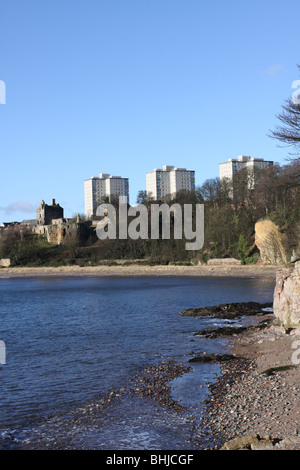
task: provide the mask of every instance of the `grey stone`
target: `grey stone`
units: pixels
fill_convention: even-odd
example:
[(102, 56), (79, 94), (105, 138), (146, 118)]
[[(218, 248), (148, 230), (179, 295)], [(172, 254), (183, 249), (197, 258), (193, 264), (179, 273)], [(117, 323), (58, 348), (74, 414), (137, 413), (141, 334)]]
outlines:
[(278, 270), (276, 277), (276, 284), (274, 292), (274, 300), (273, 304), (275, 317), (277, 318), (281, 326), (283, 326), (285, 330), (292, 328), (296, 328), (300, 327), (300, 262), (297, 262), (294, 269), (284, 269)]

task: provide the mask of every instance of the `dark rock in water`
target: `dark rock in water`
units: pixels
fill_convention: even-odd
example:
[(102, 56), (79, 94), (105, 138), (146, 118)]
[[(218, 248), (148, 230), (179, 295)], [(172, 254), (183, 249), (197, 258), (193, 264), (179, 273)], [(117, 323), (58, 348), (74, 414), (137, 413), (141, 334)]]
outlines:
[(221, 362), (240, 359), (236, 356), (228, 354), (207, 354), (199, 356), (196, 356), (189, 360), (188, 362), (192, 363), (197, 362), (205, 363), (212, 362)]
[(270, 312), (263, 309), (272, 307), (272, 303), (261, 304), (254, 302), (243, 302), (241, 303), (237, 303), (221, 304), (214, 306), (187, 309), (182, 311), (180, 315), (187, 316), (214, 316), (220, 318), (237, 318), (243, 316), (262, 315), (266, 314), (270, 314)]
[(230, 327), (232, 326), (226, 327), (208, 328), (200, 330), (193, 335), (196, 336), (203, 336), (206, 338), (213, 339), (221, 337), (226, 337), (241, 334), (247, 331), (251, 331), (258, 330), (266, 328), (266, 327), (271, 320), (267, 319), (259, 323), (258, 325), (242, 327)]
[(248, 327), (220, 327), (218, 328), (209, 328), (201, 330), (195, 333), (194, 336), (203, 336), (211, 339), (221, 337), (225, 337), (233, 335), (241, 334), (249, 329)]

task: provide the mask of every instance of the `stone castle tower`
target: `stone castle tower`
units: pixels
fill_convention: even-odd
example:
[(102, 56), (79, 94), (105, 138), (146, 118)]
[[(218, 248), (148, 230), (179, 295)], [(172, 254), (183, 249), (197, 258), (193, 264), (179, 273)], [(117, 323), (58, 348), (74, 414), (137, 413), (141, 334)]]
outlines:
[(64, 216), (64, 211), (62, 207), (54, 201), (56, 200), (52, 198), (52, 205), (45, 204), (44, 200), (42, 200), (40, 205), (37, 209), (36, 214), (36, 221), (37, 225), (51, 225), (53, 219), (62, 219)]

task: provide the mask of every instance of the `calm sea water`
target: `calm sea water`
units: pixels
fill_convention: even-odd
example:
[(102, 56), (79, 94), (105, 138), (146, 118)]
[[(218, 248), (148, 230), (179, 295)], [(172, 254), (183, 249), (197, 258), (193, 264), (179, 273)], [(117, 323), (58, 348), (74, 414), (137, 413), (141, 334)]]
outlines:
[[(153, 401), (130, 396), (105, 409), (99, 406), (101, 397), (127, 384), (142, 368), (168, 361), (187, 365), (191, 351), (222, 352), (228, 349), (225, 340), (206, 340), (193, 335), (199, 329), (225, 323), (235, 325), (238, 321), (193, 318), (180, 316), (180, 311), (187, 308), (230, 302), (249, 301), (272, 302), (274, 283), (268, 280), (219, 278), (133, 278), (64, 277), (52, 278), (0, 279), (0, 339), (6, 344), (6, 364), (0, 366), (1, 399), (0, 404), (0, 434), (3, 449), (22, 448), (119, 449), (186, 449), (192, 445), (193, 426), (188, 417), (160, 407)], [(203, 400), (207, 391), (206, 385), (219, 374), (219, 366), (199, 364), (194, 370), (173, 382), (173, 397), (192, 407)]]

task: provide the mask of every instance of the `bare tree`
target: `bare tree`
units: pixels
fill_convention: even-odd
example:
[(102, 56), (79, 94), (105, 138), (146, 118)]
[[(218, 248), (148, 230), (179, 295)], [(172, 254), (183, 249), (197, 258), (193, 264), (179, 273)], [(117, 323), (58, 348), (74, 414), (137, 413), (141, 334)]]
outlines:
[[(274, 131), (270, 131), (269, 137), (276, 139), (290, 147), (294, 148), (295, 152), (296, 153), (290, 154), (299, 159), (300, 157), (300, 108), (299, 99), (295, 100), (289, 97), (282, 106), (282, 112), (275, 116), (278, 118), (282, 125), (278, 126)], [(298, 65), (299, 71), (300, 69), (300, 65)]]

